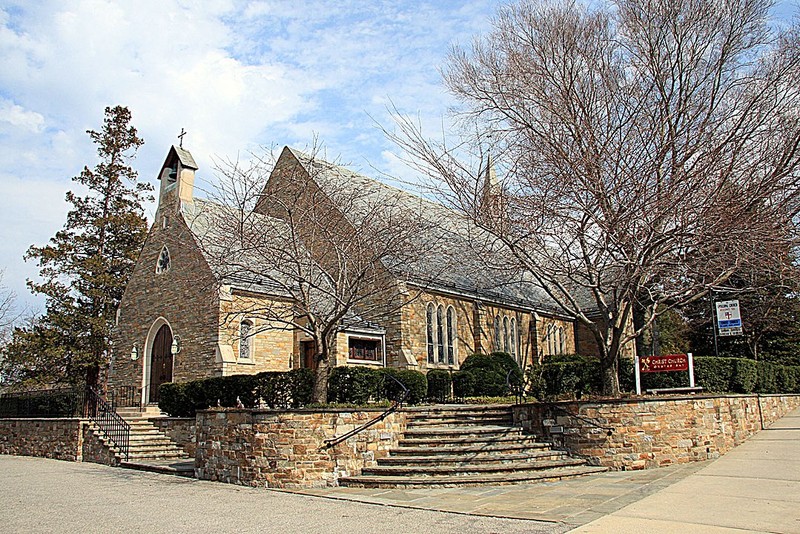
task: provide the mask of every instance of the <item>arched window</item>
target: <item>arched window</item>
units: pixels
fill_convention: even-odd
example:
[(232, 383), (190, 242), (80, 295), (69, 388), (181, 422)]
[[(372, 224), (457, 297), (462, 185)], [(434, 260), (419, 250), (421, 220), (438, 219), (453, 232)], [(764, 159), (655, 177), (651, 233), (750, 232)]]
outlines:
[(503, 317), (503, 351), (510, 354), (509, 333), (509, 322), (508, 317)]
[(501, 327), (500, 318), (497, 314), (494, 319), (494, 341), (495, 351), (502, 351), (501, 338)]
[(555, 354), (556, 347), (555, 342), (555, 326), (552, 324), (548, 324), (547, 329), (546, 337), (546, 341), (548, 353), (549, 356)]
[(252, 341), (253, 329), (253, 321), (246, 319), (241, 321), (240, 325), (239, 340), (239, 359), (250, 359), (252, 356), (252, 349), (253, 345)]
[(512, 317), (510, 324), (510, 352), (512, 356), (516, 357), (518, 353), (517, 347), (518, 347), (516, 319)]
[(444, 309), (442, 305), (438, 305), (436, 316), (437, 320), (436, 324), (437, 348), (438, 363), (444, 363), (445, 359), (444, 340), (445, 340), (444, 331)]
[(447, 361), (448, 365), (453, 365), (455, 360), (456, 321), (454, 308), (451, 305), (447, 310), (446, 338), (447, 352)]
[(428, 303), (426, 311), (427, 344), (427, 353), (428, 363), (435, 363), (434, 352), (435, 343), (434, 338), (434, 304)]
[(169, 251), (166, 245), (164, 245), (159, 255), (155, 271), (158, 274), (160, 274), (168, 271), (170, 267), (170, 256)]
[(566, 350), (566, 348), (565, 329), (563, 327), (559, 327), (558, 331), (559, 333), (558, 338), (559, 342), (558, 353), (561, 354), (565, 354)]

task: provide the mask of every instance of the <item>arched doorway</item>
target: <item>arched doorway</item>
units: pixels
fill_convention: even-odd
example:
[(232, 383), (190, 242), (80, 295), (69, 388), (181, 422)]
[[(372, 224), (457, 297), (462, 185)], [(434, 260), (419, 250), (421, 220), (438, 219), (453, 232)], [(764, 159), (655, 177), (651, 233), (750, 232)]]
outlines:
[(148, 401), (151, 403), (157, 403), (159, 399), (159, 385), (172, 381), (173, 361), (173, 356), (171, 350), (173, 339), (172, 333), (168, 324), (163, 324), (158, 330), (153, 341), (151, 352), (150, 372), (149, 381), (149, 396)]

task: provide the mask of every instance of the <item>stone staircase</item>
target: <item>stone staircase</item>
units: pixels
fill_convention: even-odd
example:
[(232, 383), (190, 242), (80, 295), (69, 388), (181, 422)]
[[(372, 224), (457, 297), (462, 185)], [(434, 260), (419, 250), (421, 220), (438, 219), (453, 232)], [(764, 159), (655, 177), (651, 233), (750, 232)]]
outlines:
[(458, 405), (406, 409), (407, 429), (397, 448), (391, 450), (388, 457), (377, 460), (377, 466), (363, 469), (361, 475), (340, 478), (339, 483), (344, 486), (378, 488), (442, 487), (453, 486), (498, 485), (556, 480), (606, 471), (604, 467), (588, 466), (585, 460), (570, 457), (566, 452), (553, 450), (549, 443), (538, 441), (535, 436), (523, 433), (521, 428), (513, 427), (513, 418), (510, 406), (482, 406)]
[[(150, 418), (160, 416), (160, 412), (152, 411), (141, 411), (137, 408), (118, 408), (117, 412), (130, 426), (129, 456), (127, 461), (122, 461), (120, 465), (124, 467), (193, 476), (193, 459), (180, 447), (150, 422)], [(176, 468), (180, 463), (180, 473), (176, 473)], [(191, 468), (187, 463), (192, 463)]]

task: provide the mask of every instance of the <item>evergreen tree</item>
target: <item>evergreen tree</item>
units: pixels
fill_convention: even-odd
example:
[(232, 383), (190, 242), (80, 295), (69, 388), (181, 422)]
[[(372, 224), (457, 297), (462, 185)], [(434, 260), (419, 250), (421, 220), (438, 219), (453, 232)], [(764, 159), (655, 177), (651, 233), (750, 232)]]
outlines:
[(44, 350), (58, 361), (51, 362), (48, 380), (78, 380), (84, 376), (88, 385), (97, 386), (101, 369), (106, 365), (111, 333), (117, 309), (147, 233), (147, 225), (142, 206), (143, 202), (152, 198), (150, 184), (137, 183), (137, 172), (129, 165), (136, 151), (143, 143), (131, 121), (131, 112), (125, 107), (106, 108), (102, 130), (86, 132), (97, 146), (99, 162), (93, 169), (87, 167), (72, 180), (88, 191), (82, 196), (70, 190), (65, 199), (72, 206), (64, 226), (44, 247), (33, 246), (26, 252), (26, 260), (36, 260), (40, 269), (41, 282), (27, 281), (31, 291), (46, 295), (46, 313), (33, 328), (18, 330), (12, 342)]

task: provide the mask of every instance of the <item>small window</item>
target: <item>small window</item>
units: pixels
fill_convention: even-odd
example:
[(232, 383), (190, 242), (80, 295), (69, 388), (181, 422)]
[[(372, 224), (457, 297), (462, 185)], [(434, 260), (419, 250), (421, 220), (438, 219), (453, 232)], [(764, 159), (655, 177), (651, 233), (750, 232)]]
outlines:
[(245, 319), (240, 323), (239, 344), (239, 358), (246, 361), (252, 357), (252, 345), (253, 325), (252, 321)]
[(375, 362), (379, 362), (382, 360), (380, 347), (381, 344), (379, 339), (371, 339), (355, 338), (351, 337), (348, 342), (349, 348), (349, 359), (355, 360)]
[(164, 215), (162, 219), (162, 229), (168, 229), (169, 227), (169, 217), (166, 215)]
[(164, 273), (168, 271), (170, 267), (170, 254), (168, 249), (165, 245), (160, 252), (156, 267), (156, 273), (159, 274)]

